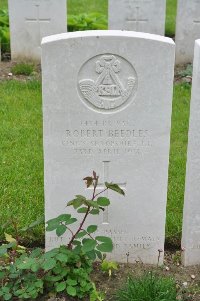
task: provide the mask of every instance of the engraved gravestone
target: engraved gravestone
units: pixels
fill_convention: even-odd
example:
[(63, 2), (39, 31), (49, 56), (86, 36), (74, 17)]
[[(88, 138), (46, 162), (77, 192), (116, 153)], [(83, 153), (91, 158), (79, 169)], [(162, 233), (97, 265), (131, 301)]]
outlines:
[(40, 60), (41, 56), (41, 41), (43, 37), (59, 33), (66, 32), (67, 28), (66, 15), (66, 0), (9, 0), (9, 16), (10, 24), (11, 46), (11, 53), (12, 59), (24, 59), (24, 58), (36, 60)]
[(136, 31), (151, 33), (155, 34), (164, 35), (165, 31), (165, 24), (166, 4), (166, 0), (109, 0), (109, 29), (116, 29)]
[(199, 86), (200, 78), (200, 40), (197, 40), (195, 46), (194, 60), (193, 67), (193, 82), (190, 115), (189, 138), (188, 143), (187, 166), (186, 176), (185, 195), (184, 213), (183, 222), (182, 247), (185, 249), (183, 253), (183, 261), (184, 265), (191, 265), (200, 264), (200, 131), (199, 133), (200, 125), (200, 84)]
[[(110, 258), (121, 262), (140, 260), (144, 262), (156, 264), (158, 259), (158, 249), (164, 249), (165, 214), (166, 208), (170, 131), (174, 57), (174, 44), (171, 39), (153, 35), (133, 32), (111, 31), (90, 31), (64, 34), (44, 38), (42, 44), (43, 96), (44, 131), (45, 188), (46, 220), (66, 211), (66, 201), (73, 199), (74, 195), (81, 194), (90, 197), (92, 193), (91, 189), (86, 189), (82, 179), (94, 170), (100, 175), (97, 191), (103, 190), (105, 181), (117, 183), (124, 190), (127, 196), (123, 197), (109, 190), (108, 196), (111, 200), (111, 207), (101, 215), (91, 219), (89, 223), (99, 223), (99, 234), (111, 236), (114, 242), (114, 250)], [(50, 249), (69, 240), (65, 235), (58, 239), (54, 233), (46, 232), (46, 248)]]
[(193, 61), (194, 47), (195, 40), (200, 38), (200, 0), (179, 0), (178, 3), (177, 15), (176, 24), (176, 64), (181, 64), (190, 63)]

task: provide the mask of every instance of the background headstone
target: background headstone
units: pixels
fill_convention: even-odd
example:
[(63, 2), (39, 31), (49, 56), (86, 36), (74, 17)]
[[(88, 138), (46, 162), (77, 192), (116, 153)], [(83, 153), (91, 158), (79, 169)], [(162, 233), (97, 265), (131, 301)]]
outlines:
[(200, 40), (197, 40), (195, 46), (194, 60), (193, 69), (193, 82), (191, 103), (190, 112), (189, 140), (188, 143), (187, 166), (186, 176), (185, 197), (184, 212), (183, 223), (182, 246), (185, 250), (183, 253), (183, 261), (184, 265), (191, 265), (200, 264), (200, 83)]
[[(113, 192), (108, 194), (111, 200), (111, 207), (97, 219), (99, 226), (99, 234), (111, 236), (114, 242), (115, 248), (111, 255), (111, 259), (127, 263), (127, 254), (129, 262), (137, 260), (148, 263), (156, 264), (158, 260), (158, 249), (164, 249), (169, 150), (174, 60), (175, 45), (171, 39), (153, 35), (133, 32), (111, 31), (89, 31), (57, 35), (43, 39), (42, 48), (44, 134), (45, 186), (46, 221), (66, 211), (66, 201), (73, 199), (76, 194), (91, 196), (92, 190), (86, 189), (82, 179), (86, 176), (90, 175), (94, 169), (100, 176), (98, 191), (103, 188), (103, 183), (111, 181), (120, 185), (126, 192), (125, 198)], [(66, 242), (68, 238), (64, 236), (59, 239), (53, 233), (46, 232), (46, 248), (49, 249)], [(96, 215), (94, 220), (89, 220), (92, 224), (96, 222)], [(162, 262), (163, 252), (159, 261)]]
[(192, 63), (193, 59), (194, 50), (194, 46), (195, 40), (200, 38), (200, 0), (178, 0), (178, 4), (176, 24), (176, 64)]
[(165, 26), (166, 4), (166, 0), (109, 0), (109, 29), (129, 30), (156, 34), (163, 35), (165, 34)]
[(11, 47), (11, 55), (12, 59), (24, 59), (24, 58), (36, 60), (40, 60), (41, 56), (41, 41), (43, 37), (67, 31), (67, 17), (66, 0), (9, 0), (9, 15), (10, 25)]

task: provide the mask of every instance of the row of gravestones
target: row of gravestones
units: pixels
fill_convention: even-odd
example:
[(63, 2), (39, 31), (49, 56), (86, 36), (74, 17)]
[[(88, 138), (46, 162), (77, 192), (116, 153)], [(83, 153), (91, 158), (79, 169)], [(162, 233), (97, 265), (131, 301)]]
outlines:
[[(113, 181), (126, 191), (125, 198), (111, 192), (105, 194), (111, 201), (111, 207), (98, 217), (90, 219), (89, 224), (99, 224), (98, 234), (111, 236), (114, 243), (114, 250), (109, 259), (121, 262), (131, 262), (140, 261), (151, 264), (162, 263), (165, 237), (165, 226), (167, 191), (173, 81), (174, 70), (175, 44), (170, 38), (144, 33), (116, 31), (98, 31), (67, 33), (44, 38), (42, 44), (43, 96), (45, 184), (46, 219), (50, 219), (66, 211), (66, 201), (72, 199), (74, 195), (81, 194), (89, 198), (93, 192), (81, 185), (81, 180), (95, 170), (100, 176), (100, 182), (97, 188), (97, 193), (103, 189), (105, 181)], [(196, 42), (194, 68), (193, 91), (192, 97), (184, 215), (183, 228), (183, 261), (185, 265), (200, 264), (200, 258), (200, 112), (200, 40)], [(59, 238), (54, 234), (46, 232), (46, 248), (49, 249), (68, 242), (69, 237), (65, 235)], [(73, 213), (68, 208), (68, 213)]]
[[(11, 30), (11, 51), (13, 60), (26, 57), (33, 59), (40, 59), (41, 52), (40, 45), (42, 37), (62, 32), (66, 32), (66, 0), (13, 0), (9, 0), (10, 32)], [(164, 35), (165, 31), (166, 0), (109, 0), (109, 29), (130, 30), (150, 33)], [(200, 0), (179, 0), (178, 5), (176, 37), (176, 63), (188, 63), (192, 61), (193, 55), (194, 41), (200, 37)]]

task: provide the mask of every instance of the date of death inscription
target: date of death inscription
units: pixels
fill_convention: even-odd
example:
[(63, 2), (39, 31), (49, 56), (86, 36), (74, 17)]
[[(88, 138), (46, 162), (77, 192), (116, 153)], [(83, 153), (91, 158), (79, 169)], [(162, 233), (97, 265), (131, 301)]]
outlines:
[(62, 144), (67, 150), (70, 154), (85, 155), (112, 155), (110, 156), (117, 155), (129, 154), (132, 155), (144, 155), (149, 152), (152, 147), (151, 134), (149, 130), (141, 128), (137, 128), (128, 121), (112, 121), (106, 120), (104, 121), (82, 121), (76, 126), (71, 126), (67, 129), (65, 131), (62, 138)]

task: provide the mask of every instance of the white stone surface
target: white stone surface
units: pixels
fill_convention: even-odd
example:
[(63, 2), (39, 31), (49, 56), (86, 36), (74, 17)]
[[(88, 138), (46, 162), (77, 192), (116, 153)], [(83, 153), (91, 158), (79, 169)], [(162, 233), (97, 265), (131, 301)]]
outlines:
[(184, 209), (182, 242), (182, 246), (185, 250), (183, 253), (183, 262), (185, 266), (196, 264), (200, 264), (200, 84), (200, 40), (197, 40), (195, 46), (194, 58), (193, 71), (193, 79), (192, 94), (190, 112), (189, 139), (188, 143), (187, 166), (186, 176), (185, 197)]
[[(99, 233), (111, 236), (116, 247), (110, 258), (122, 262), (127, 262), (127, 253), (129, 262), (140, 260), (147, 263), (156, 264), (158, 259), (158, 249), (164, 249), (165, 215), (166, 209), (171, 110), (175, 46), (171, 39), (153, 35), (126, 31), (87, 31), (60, 35), (44, 38), (42, 44), (44, 139), (45, 185), (46, 220), (66, 211), (66, 201), (73, 199), (75, 194), (82, 194), (91, 197), (91, 190), (86, 189), (82, 179), (94, 170), (100, 175), (100, 187), (106, 181), (112, 181), (123, 187), (126, 193), (126, 197), (121, 196), (114, 192), (108, 192), (112, 204), (108, 211), (90, 222), (99, 224)], [(57, 240), (56, 235), (48, 232), (46, 236), (46, 248), (49, 249), (67, 241), (67, 236)], [(162, 252), (160, 262), (164, 259)]]
[(9, 15), (10, 25), (11, 47), (11, 53), (12, 59), (24, 59), (24, 58), (36, 60), (41, 60), (41, 41), (43, 37), (55, 34), (62, 33), (67, 31), (67, 17), (66, 0), (9, 0)]
[(161, 35), (165, 35), (165, 27), (166, 5), (166, 0), (109, 0), (109, 29), (127, 30), (144, 32), (149, 33)]
[(192, 63), (193, 59), (194, 50), (194, 46), (195, 40), (200, 38), (200, 0), (178, 0), (177, 16), (176, 23), (176, 64)]

